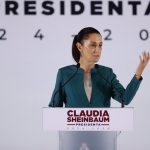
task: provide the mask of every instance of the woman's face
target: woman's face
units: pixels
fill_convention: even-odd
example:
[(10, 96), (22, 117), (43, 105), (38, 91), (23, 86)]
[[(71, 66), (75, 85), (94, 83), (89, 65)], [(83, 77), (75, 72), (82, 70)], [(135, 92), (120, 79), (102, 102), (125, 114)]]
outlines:
[(99, 60), (101, 54), (102, 48), (102, 39), (101, 35), (96, 33), (93, 33), (89, 35), (88, 39), (84, 40), (83, 43), (84, 44), (78, 43), (77, 42), (77, 46), (81, 54), (80, 59), (81, 59), (88, 62), (95, 63)]

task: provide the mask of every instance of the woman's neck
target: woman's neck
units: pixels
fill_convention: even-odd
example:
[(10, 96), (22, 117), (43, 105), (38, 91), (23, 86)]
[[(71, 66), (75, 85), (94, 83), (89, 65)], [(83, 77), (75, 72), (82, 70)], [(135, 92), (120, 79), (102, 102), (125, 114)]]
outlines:
[(85, 72), (91, 72), (91, 69), (94, 68), (95, 64), (94, 62), (90, 62), (84, 61), (80, 59), (79, 64), (80, 62), (80, 66), (83, 70), (84, 69)]

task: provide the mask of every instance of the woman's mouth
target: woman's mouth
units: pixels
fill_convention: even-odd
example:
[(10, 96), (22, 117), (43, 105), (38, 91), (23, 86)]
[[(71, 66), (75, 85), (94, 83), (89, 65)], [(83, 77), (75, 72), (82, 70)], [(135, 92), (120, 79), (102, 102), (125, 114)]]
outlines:
[(92, 55), (95, 57), (99, 57), (101, 55)]

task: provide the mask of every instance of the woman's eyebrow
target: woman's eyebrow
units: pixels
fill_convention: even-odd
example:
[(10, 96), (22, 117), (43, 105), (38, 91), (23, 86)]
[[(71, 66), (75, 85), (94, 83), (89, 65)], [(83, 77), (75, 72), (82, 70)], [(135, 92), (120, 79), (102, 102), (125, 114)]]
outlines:
[(90, 41), (91, 43), (95, 44), (99, 43), (97, 44), (103, 44), (103, 42), (100, 42)]

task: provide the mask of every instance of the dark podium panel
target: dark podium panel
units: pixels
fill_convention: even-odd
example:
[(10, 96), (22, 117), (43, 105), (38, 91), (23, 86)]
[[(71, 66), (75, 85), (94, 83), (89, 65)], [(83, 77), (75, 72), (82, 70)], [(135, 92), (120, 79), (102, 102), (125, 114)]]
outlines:
[(59, 132), (60, 147), (59, 150), (116, 150), (117, 148), (117, 132), (115, 131), (61, 131), (63, 132)]

